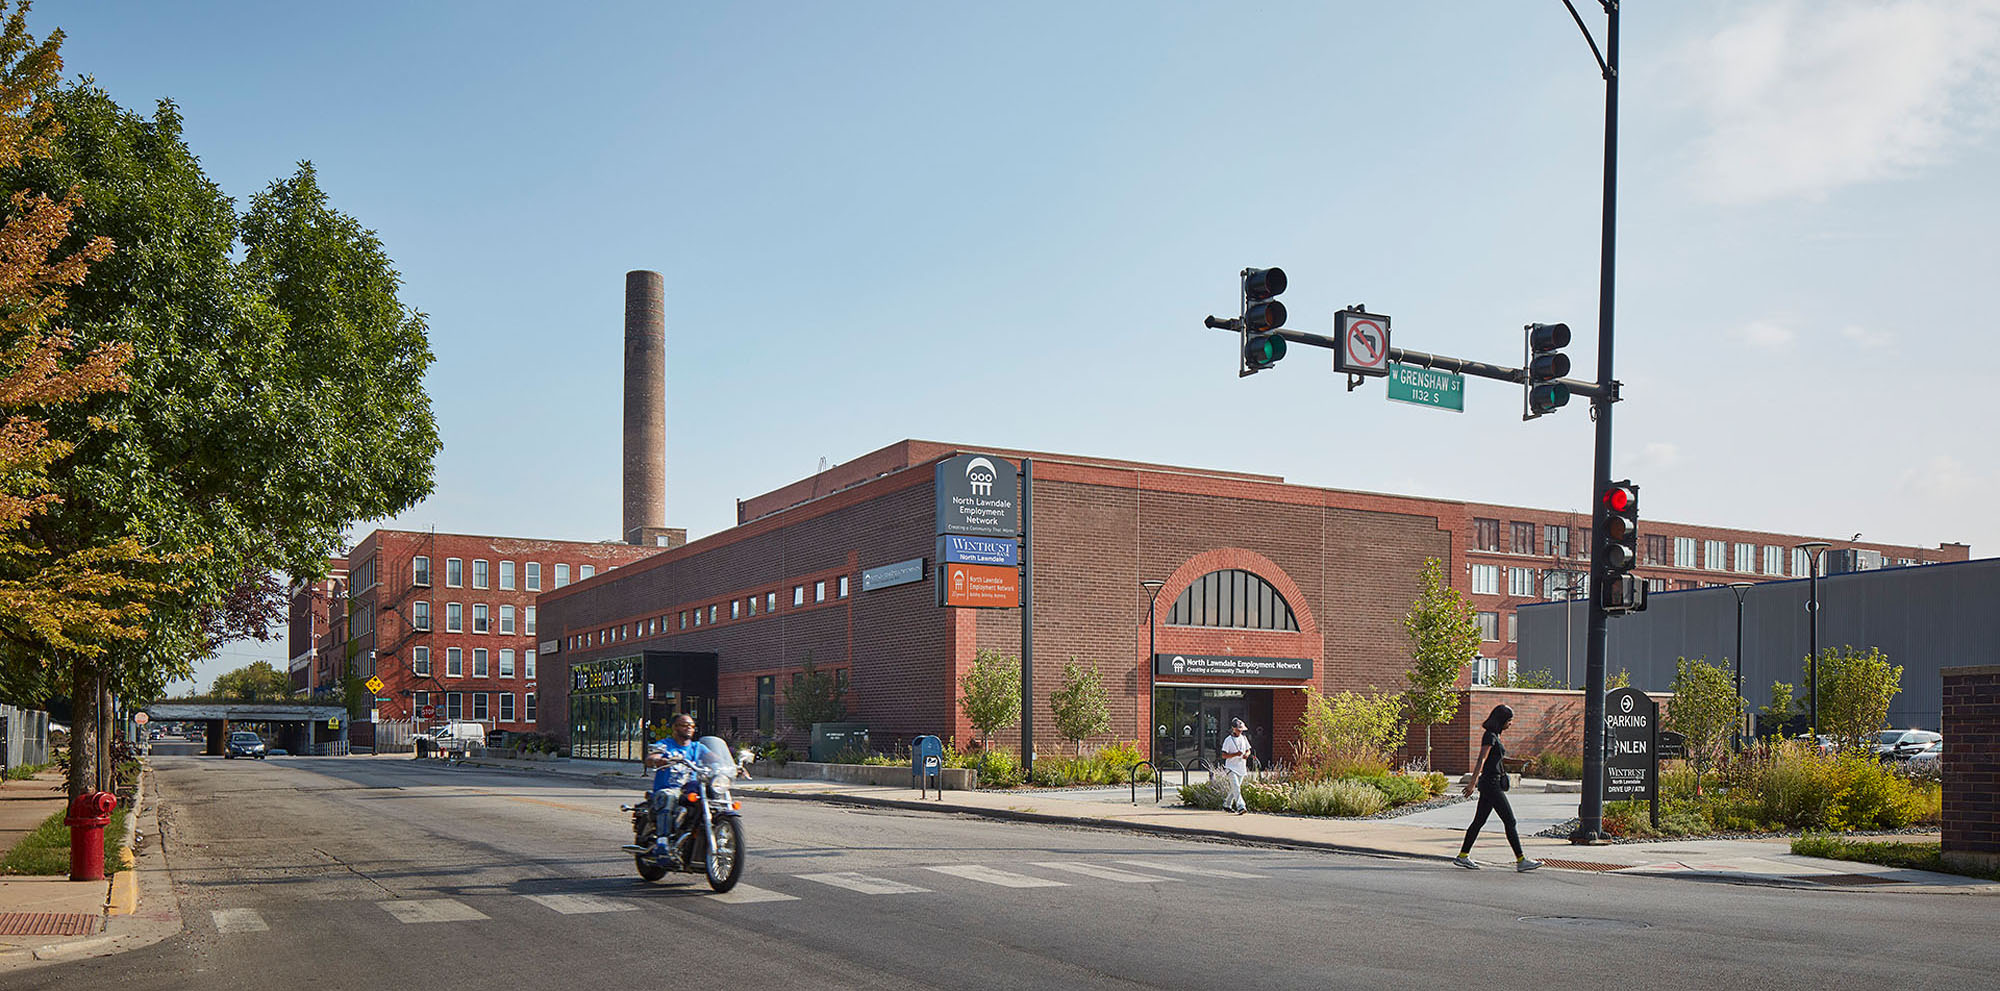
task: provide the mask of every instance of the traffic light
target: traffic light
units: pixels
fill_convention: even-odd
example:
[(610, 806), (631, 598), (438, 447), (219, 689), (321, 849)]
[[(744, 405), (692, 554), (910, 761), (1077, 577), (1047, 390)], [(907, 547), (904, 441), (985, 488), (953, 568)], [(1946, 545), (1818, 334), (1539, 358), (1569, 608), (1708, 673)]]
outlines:
[(1644, 580), (1630, 573), (1638, 560), (1638, 487), (1628, 480), (1611, 483), (1606, 487), (1599, 508), (1596, 530), (1604, 544), (1604, 572), (1600, 577), (1598, 586), (1604, 590), (1606, 611), (1614, 612), (1638, 611), (1644, 608), (1646, 590)]
[(1287, 319), (1286, 307), (1276, 297), (1285, 291), (1288, 284), (1283, 269), (1274, 267), (1263, 269), (1245, 269), (1242, 273), (1241, 345), (1242, 369), (1239, 374), (1246, 375), (1271, 367), (1286, 355), (1286, 341), (1272, 332), (1282, 327)]
[(1571, 368), (1570, 358), (1559, 351), (1570, 343), (1571, 331), (1564, 323), (1544, 324), (1526, 324), (1524, 364), (1526, 375), (1524, 386), (1524, 420), (1536, 418), (1560, 408), (1568, 402), (1571, 392), (1559, 380), (1568, 376)]

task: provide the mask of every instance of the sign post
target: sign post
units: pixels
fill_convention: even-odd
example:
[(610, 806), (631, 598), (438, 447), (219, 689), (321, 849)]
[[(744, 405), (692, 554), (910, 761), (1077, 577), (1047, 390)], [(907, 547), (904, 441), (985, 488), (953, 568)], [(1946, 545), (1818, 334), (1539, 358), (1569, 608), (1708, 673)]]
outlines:
[(1649, 800), (1653, 825), (1658, 829), (1658, 704), (1643, 692), (1627, 687), (1605, 693), (1604, 707), (1603, 802)]

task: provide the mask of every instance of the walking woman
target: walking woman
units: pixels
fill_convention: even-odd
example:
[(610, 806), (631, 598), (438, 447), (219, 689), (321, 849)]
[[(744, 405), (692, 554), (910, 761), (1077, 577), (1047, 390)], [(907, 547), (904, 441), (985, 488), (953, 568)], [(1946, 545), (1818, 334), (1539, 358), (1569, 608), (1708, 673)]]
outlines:
[(1513, 709), (1503, 704), (1495, 707), (1483, 723), (1484, 733), (1473, 782), (1465, 785), (1464, 794), (1470, 795), (1476, 786), (1479, 792), (1477, 810), (1467, 831), (1461, 851), (1452, 863), (1467, 869), (1479, 869), (1481, 865), (1470, 857), (1475, 840), (1491, 813), (1497, 812), (1504, 826), (1507, 839), (1516, 858), (1516, 871), (1525, 872), (1541, 868), (1543, 864), (1524, 855), (1517, 831), (1516, 819), (1506, 796), (1509, 780), (1502, 763), (1506, 750), (1499, 737), (1513, 719)]

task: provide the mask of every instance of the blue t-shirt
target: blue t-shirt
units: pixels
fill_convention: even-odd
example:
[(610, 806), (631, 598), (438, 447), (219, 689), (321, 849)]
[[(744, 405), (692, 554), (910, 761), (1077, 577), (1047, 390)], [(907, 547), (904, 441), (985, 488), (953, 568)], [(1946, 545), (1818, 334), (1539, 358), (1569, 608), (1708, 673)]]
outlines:
[[(680, 756), (698, 764), (702, 761), (707, 749), (697, 740), (691, 740), (685, 744), (678, 744), (671, 737), (653, 743), (648, 750), (653, 756)], [(655, 791), (667, 788), (673, 788), (694, 779), (693, 771), (684, 766), (670, 765), (657, 768), (654, 774), (652, 786)]]

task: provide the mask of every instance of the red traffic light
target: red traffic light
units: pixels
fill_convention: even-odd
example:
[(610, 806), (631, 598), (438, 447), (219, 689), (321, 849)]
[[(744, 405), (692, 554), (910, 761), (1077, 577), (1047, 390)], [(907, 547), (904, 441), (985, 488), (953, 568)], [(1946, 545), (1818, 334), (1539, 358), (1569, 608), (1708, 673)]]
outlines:
[(1627, 512), (1636, 501), (1636, 493), (1628, 487), (1615, 485), (1608, 488), (1604, 495), (1603, 500), (1606, 507), (1613, 512), (1620, 513)]

